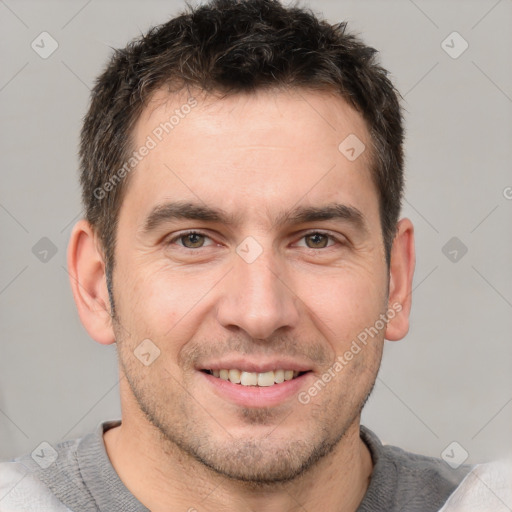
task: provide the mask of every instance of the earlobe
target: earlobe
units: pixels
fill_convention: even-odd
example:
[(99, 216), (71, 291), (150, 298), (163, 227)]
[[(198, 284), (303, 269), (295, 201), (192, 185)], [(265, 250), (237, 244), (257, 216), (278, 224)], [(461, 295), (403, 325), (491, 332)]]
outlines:
[(396, 341), (401, 339), (407, 334), (409, 327), (409, 317), (411, 308), (412, 296), (412, 285), (415, 263), (414, 230), (412, 223), (409, 219), (404, 218), (397, 224), (397, 232), (393, 244), (391, 252), (388, 309), (392, 309), (396, 311), (394, 317), (390, 319), (386, 328), (385, 338), (391, 341)]
[(71, 286), (74, 298), (82, 324), (93, 339), (102, 344), (109, 344), (114, 343), (115, 339), (110, 311), (110, 304), (106, 282), (105, 267), (104, 259), (96, 235), (90, 224), (84, 220), (80, 220), (73, 228), (68, 248), (67, 260)]

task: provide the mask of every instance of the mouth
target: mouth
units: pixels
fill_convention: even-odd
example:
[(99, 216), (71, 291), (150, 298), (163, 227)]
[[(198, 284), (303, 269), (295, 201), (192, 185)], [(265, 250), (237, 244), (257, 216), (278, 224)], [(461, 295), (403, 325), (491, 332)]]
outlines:
[(270, 387), (277, 386), (289, 381), (294, 380), (309, 372), (310, 371), (300, 371), (288, 369), (279, 369), (262, 372), (252, 372), (235, 369), (203, 369), (202, 372), (224, 381), (228, 381), (233, 384), (248, 387)]

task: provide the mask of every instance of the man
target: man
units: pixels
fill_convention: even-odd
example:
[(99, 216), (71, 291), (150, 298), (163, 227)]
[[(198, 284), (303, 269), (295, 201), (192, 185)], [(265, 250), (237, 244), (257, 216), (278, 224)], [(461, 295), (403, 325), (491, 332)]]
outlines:
[(383, 446), (371, 431), (360, 425), (360, 414), (377, 377), (384, 341), (404, 338), (408, 329), (414, 261), (413, 226), (408, 219), (399, 220), (403, 183), (403, 129), (398, 95), (371, 49), (347, 32), (344, 24), (332, 26), (305, 10), (284, 7), (275, 0), (217, 0), (170, 20), (115, 54), (94, 88), (81, 139), (81, 180), (86, 216), (72, 230), (67, 262), (74, 296), (83, 325), (97, 343), (118, 345), (122, 420), (103, 423), (94, 434), (57, 446), (58, 459), (42, 470), (28, 456), (3, 467), (6, 484), (21, 481), (6, 499), (5, 510), (240, 511), (438, 511), (470, 469), (452, 470), (442, 461)]

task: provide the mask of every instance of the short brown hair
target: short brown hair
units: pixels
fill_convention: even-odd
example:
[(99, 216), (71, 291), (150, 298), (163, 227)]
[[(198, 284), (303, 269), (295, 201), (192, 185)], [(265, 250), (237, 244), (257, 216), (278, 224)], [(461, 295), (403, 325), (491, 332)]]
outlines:
[(126, 160), (132, 147), (133, 128), (149, 98), (158, 89), (168, 84), (197, 88), (205, 92), (216, 91), (232, 94), (274, 87), (296, 87), (334, 90), (359, 112), (365, 120), (371, 136), (372, 152), (372, 177), (379, 193), (381, 225), (388, 263), (401, 205), (403, 190), (403, 128), (399, 96), (385, 71), (376, 60), (376, 50), (363, 44), (358, 38), (346, 31), (346, 23), (331, 25), (308, 10), (296, 7), (285, 7), (277, 0), (215, 0), (196, 8), (188, 7), (185, 12), (128, 44), (124, 49), (116, 50), (93, 88), (91, 102), (83, 123), (80, 148), (82, 192), (86, 218), (98, 234), (104, 251), (109, 292), (111, 285), (118, 214), (128, 179), (105, 190), (102, 185), (111, 181)]

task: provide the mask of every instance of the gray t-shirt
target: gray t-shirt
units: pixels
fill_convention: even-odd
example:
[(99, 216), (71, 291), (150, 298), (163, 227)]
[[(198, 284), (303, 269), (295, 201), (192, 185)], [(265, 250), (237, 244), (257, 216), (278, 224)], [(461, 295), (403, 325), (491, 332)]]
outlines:
[[(62, 442), (54, 448), (46, 444), (32, 454), (0, 464), (0, 512), (111, 512), (115, 511), (130, 512), (148, 511), (125, 487), (112, 466), (106, 452), (103, 440), (103, 432), (120, 424), (119, 420), (101, 423), (94, 432), (80, 439)], [(370, 450), (374, 466), (370, 484), (357, 512), (434, 512), (440, 509), (471, 468), (465, 465), (453, 470), (444, 460), (410, 453), (396, 447), (383, 445), (373, 432), (361, 425), (361, 437)]]

